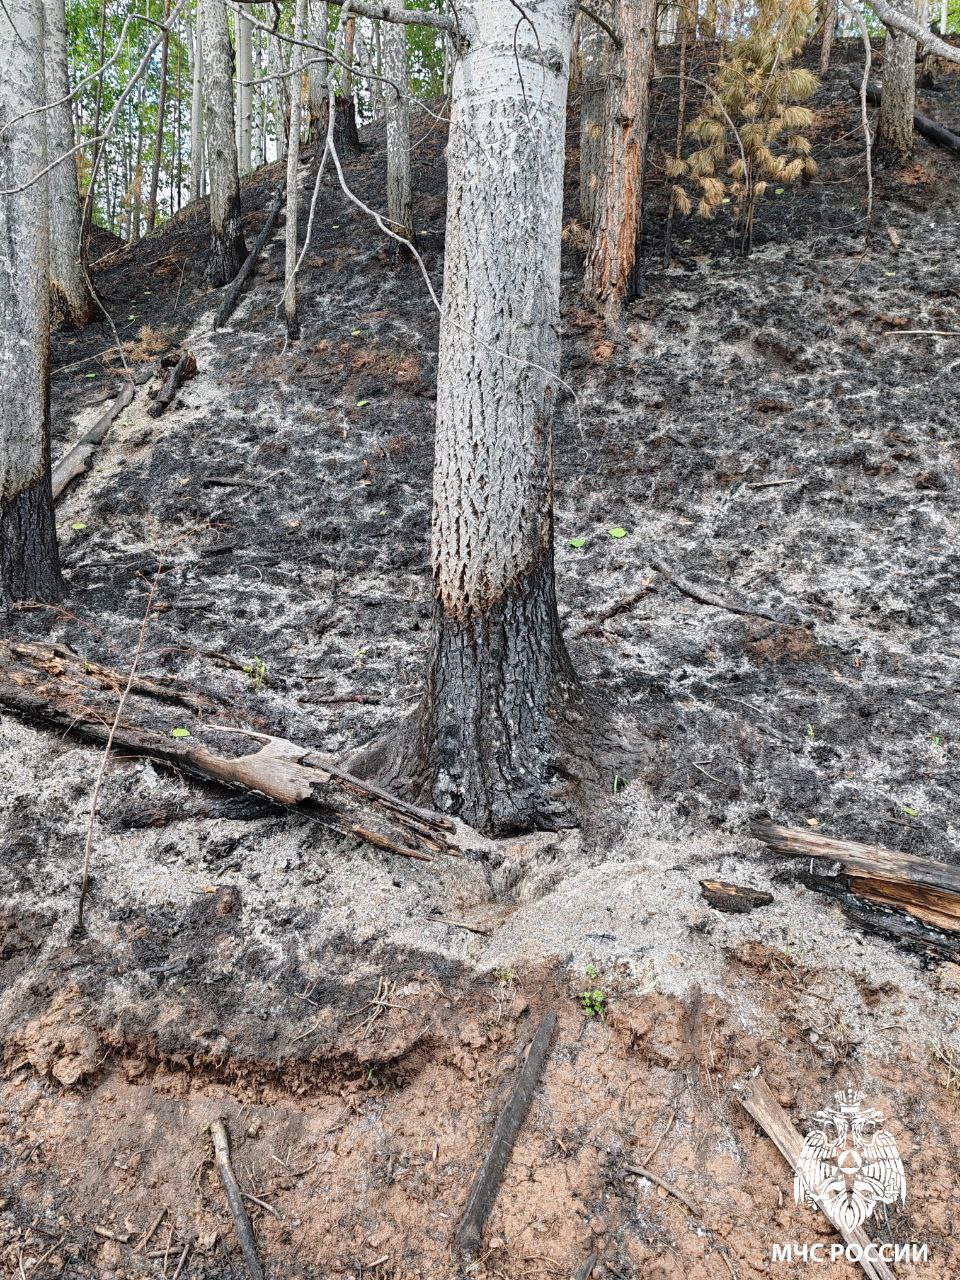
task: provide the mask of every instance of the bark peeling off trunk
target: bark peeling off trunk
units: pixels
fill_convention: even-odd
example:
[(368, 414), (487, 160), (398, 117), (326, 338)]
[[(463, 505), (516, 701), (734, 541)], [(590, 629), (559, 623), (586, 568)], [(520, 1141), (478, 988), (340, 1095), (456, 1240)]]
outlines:
[[(50, 481), (49, 448), (49, 246), (47, 181), (42, 179), (13, 194), (0, 197), (0, 600), (58, 600), (62, 593)], [(43, 16), (41, 0), (7, 0), (0, 12), (0, 121), (23, 117), (0, 138), (0, 187), (16, 188), (45, 168), (47, 156), (46, 120), (39, 108), (45, 101), (43, 66)]]
[(913, 117), (916, 105), (916, 58), (917, 42), (909, 36), (888, 31), (884, 44), (884, 55), (882, 71), (882, 94), (877, 133), (877, 150), (901, 162), (909, 161), (913, 150)]

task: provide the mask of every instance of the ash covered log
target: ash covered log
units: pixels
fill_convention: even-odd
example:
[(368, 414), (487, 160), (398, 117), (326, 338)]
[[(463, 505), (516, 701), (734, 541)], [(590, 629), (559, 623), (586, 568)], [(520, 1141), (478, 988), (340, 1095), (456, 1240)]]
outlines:
[(257, 261), (278, 220), (284, 197), (284, 186), (280, 185), (275, 192), (264, 223), (251, 250), (237, 275), (227, 288), (216, 313), (213, 324), (214, 330), (223, 327), (232, 315), (247, 280), (253, 272)]
[[(763, 818), (751, 822), (751, 835), (784, 856), (838, 863), (841, 869), (839, 876), (807, 874), (810, 886), (833, 893), (844, 901), (838, 889), (860, 900), (859, 906), (899, 911), (928, 927), (926, 931), (917, 927), (907, 930), (902, 927), (882, 930), (919, 943), (926, 941), (935, 949), (953, 951), (960, 941), (960, 869), (930, 859), (851, 841), (837, 839), (804, 830), (777, 825)], [(882, 915), (873, 908), (859, 922), (883, 923)]]
[[(152, 759), (198, 778), (256, 792), (278, 805), (294, 807), (320, 824), (389, 852), (428, 862), (435, 853), (458, 854), (455, 823), (447, 817), (404, 802), (371, 783), (354, 777), (324, 755), (283, 738), (239, 728), (209, 725), (179, 737), (148, 723), (158, 704), (189, 705), (185, 693), (172, 682), (165, 697), (163, 681), (142, 677), (132, 685), (124, 715), (113, 734), (113, 749)], [(0, 643), (0, 706), (27, 718), (43, 720), (96, 743), (106, 743), (126, 674), (85, 660), (64, 645), (4, 641)], [(262, 744), (254, 752), (237, 756), (215, 748), (226, 734), (253, 737)], [(198, 694), (195, 708), (206, 713), (214, 704)], [(146, 710), (134, 720), (138, 705)]]
[(53, 468), (51, 480), (54, 500), (58, 499), (72, 481), (87, 471), (96, 448), (102, 444), (110, 427), (121, 411), (131, 403), (134, 395), (134, 382), (127, 381), (109, 408), (104, 412), (91, 429), (82, 436)]
[(723, 881), (709, 880), (700, 881), (702, 896), (710, 906), (718, 910), (729, 913), (743, 914), (774, 902), (773, 895), (768, 892)]
[(167, 367), (168, 371), (162, 386), (147, 411), (151, 417), (159, 417), (169, 407), (183, 383), (197, 374), (197, 365), (194, 354), (183, 348), (179, 353), (175, 353), (161, 361), (161, 367)]

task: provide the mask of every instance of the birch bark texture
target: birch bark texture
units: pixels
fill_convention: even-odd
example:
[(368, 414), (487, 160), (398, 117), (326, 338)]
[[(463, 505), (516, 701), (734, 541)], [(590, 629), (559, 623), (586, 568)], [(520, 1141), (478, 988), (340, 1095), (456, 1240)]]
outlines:
[(882, 91), (876, 142), (877, 150), (898, 162), (907, 162), (913, 153), (914, 129), (913, 116), (916, 105), (916, 65), (917, 43), (911, 36), (888, 29), (884, 43), (884, 57), (882, 75)]
[[(308, 98), (309, 120), (308, 140), (312, 146), (318, 144), (326, 133), (329, 104), (327, 85), (329, 66), (326, 56), (313, 50), (311, 54), (311, 64), (308, 70)], [(325, 0), (313, 0), (309, 7), (311, 36), (314, 44), (326, 47), (328, 38), (328, 15)]]
[(603, 99), (598, 158), (598, 181), (593, 191), (592, 238), (585, 269), (585, 294), (613, 329), (619, 322), (623, 304), (636, 295), (638, 246), (640, 236), (656, 14), (656, 0), (613, 0), (612, 25), (620, 39), (620, 47), (610, 47)]
[(237, 14), (237, 141), (239, 174), (244, 175), (251, 171), (252, 163), (252, 26), (249, 16), (244, 12)]
[(188, 23), (187, 27), (189, 51), (192, 69), (191, 126), (190, 158), (191, 162), (190, 179), (190, 194), (193, 201), (203, 196), (205, 188), (204, 177), (205, 172), (202, 109), (202, 87), (201, 48), (199, 28)]
[(414, 227), (410, 140), (407, 46), (407, 27), (399, 24), (385, 23), (381, 36), (383, 63), (384, 89), (387, 147), (387, 189), (388, 219), (396, 233), (413, 242), (415, 238)]
[(202, 62), (207, 164), (210, 193), (209, 204), (211, 243), (209, 277), (212, 285), (218, 287), (232, 281), (247, 256), (241, 222), (238, 164), (235, 137), (231, 52), (225, 0), (199, 0), (199, 32)]
[[(50, 255), (50, 287), (63, 321), (72, 327), (81, 327), (92, 317), (94, 304), (84, 267), (85, 239), (82, 234), (83, 220), (76, 163), (72, 156), (53, 168), (49, 175)], [(56, 104), (45, 113), (49, 160), (68, 155), (74, 147), (74, 133), (69, 80), (64, 0), (44, 0), (45, 82), (46, 100)]]
[[(49, 268), (48, 183), (46, 177), (13, 194), (0, 196), (0, 598), (5, 604), (17, 600), (57, 601), (63, 593), (54, 520), (49, 457)], [(47, 166), (47, 122), (40, 108), (46, 101), (44, 70), (44, 21), (42, 0), (6, 0), (0, 8), (0, 124), (22, 117), (0, 137), (0, 188), (18, 187)]]
[(284, 311), (288, 338), (292, 341), (300, 336), (297, 306), (296, 267), (298, 252), (298, 211), (299, 201), (298, 178), (302, 106), (302, 75), (304, 52), (301, 43), (304, 39), (306, 0), (296, 0), (294, 27), (294, 44), (291, 49), (292, 89), (290, 115), (290, 131), (287, 156), (286, 187), (285, 270)]
[(426, 687), (410, 733), (369, 751), (363, 764), (490, 834), (571, 825), (565, 766), (571, 734), (578, 732), (584, 702), (561, 635), (554, 586), (552, 419), (558, 393), (560, 260), (566, 94), (576, 0), (526, 0), (521, 21), (512, 0), (472, 0), (457, 7), (465, 44), (455, 67), (448, 153), (448, 200), (438, 382), (431, 553), (435, 610)]

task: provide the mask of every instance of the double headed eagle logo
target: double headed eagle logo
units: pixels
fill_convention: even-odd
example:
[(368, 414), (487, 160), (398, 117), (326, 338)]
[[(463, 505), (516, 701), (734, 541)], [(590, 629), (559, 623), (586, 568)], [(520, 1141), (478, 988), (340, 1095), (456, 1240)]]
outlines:
[(794, 1195), (797, 1203), (804, 1201), (825, 1211), (837, 1225), (854, 1231), (872, 1214), (878, 1205), (905, 1201), (906, 1192), (904, 1170), (894, 1138), (884, 1128), (884, 1115), (878, 1110), (862, 1107), (863, 1094), (850, 1089), (835, 1094), (835, 1105), (815, 1113), (816, 1126), (806, 1137), (796, 1168)]

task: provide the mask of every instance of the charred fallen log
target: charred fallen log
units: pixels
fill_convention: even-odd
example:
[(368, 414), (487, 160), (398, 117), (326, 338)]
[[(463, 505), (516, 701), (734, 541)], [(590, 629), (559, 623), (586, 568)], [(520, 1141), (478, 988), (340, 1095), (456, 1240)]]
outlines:
[(275, 192), (264, 223), (251, 250), (237, 275), (226, 289), (215, 316), (213, 324), (214, 330), (223, 327), (233, 313), (245, 284), (255, 268), (258, 259), (278, 220), (284, 197), (284, 186), (280, 185)]
[[(198, 778), (261, 794), (277, 805), (295, 808), (318, 823), (389, 852), (430, 862), (434, 853), (458, 854), (454, 823), (444, 816), (400, 801), (372, 783), (354, 777), (324, 755), (283, 738), (242, 728), (209, 725), (210, 711), (228, 712), (205, 694), (157, 677), (136, 677), (113, 737), (113, 749), (148, 758)], [(42, 720), (96, 743), (106, 743), (127, 674), (87, 661), (63, 645), (0, 641), (0, 706), (27, 718)], [(176, 705), (206, 719), (204, 728), (166, 730), (149, 723), (159, 703), (161, 710)], [(228, 754), (219, 744), (233, 734), (252, 737), (262, 744), (247, 755)]]
[(134, 383), (127, 381), (118, 395), (89, 431), (82, 436), (53, 468), (51, 480), (54, 501), (60, 496), (72, 481), (88, 470), (95, 450), (104, 440), (110, 427), (121, 411), (131, 403), (134, 395)]
[(836, 839), (804, 830), (780, 826), (764, 819), (752, 821), (750, 834), (784, 856), (838, 864), (839, 870), (832, 875), (827, 868), (815, 873), (812, 866), (800, 878), (812, 888), (832, 894), (859, 926), (881, 933), (935, 955), (952, 956), (960, 953), (960, 869), (929, 859), (855, 842)]
[[(960, 137), (945, 127), (919, 111), (914, 111), (913, 116), (914, 128), (916, 132), (933, 142), (956, 153), (960, 153)], [(870, 85), (866, 91), (867, 100), (871, 105), (880, 106), (882, 92), (876, 86)], [(850, 81), (859, 94), (862, 85), (858, 81)]]
[(163, 358), (160, 366), (168, 369), (164, 382), (146, 411), (152, 417), (159, 417), (169, 407), (183, 383), (197, 374), (197, 364), (194, 355), (186, 349), (181, 350)]

